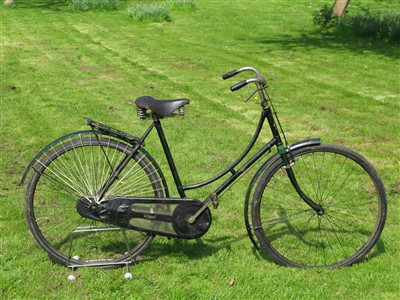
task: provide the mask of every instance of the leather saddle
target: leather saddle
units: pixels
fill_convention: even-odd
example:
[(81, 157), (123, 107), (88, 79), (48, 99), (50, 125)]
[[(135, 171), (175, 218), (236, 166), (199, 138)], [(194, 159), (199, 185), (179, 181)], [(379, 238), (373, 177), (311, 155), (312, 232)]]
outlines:
[(165, 117), (172, 114), (175, 111), (183, 107), (184, 105), (189, 104), (190, 101), (187, 99), (181, 98), (183, 99), (165, 100), (158, 100), (150, 96), (143, 96), (136, 99), (135, 102), (136, 106), (140, 109), (149, 110), (155, 114), (161, 117)]

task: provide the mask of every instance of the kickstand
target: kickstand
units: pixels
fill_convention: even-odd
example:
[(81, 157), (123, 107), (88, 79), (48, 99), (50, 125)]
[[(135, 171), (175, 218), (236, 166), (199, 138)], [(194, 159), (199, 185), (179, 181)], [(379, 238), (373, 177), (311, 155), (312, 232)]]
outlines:
[(129, 278), (129, 280), (132, 279), (132, 275), (129, 270), (129, 264), (127, 261), (126, 266), (126, 272), (124, 276), (124, 278), (128, 280)]
[(68, 277), (68, 280), (71, 281), (75, 281), (76, 278), (74, 274), (74, 267), (71, 267), (71, 273)]

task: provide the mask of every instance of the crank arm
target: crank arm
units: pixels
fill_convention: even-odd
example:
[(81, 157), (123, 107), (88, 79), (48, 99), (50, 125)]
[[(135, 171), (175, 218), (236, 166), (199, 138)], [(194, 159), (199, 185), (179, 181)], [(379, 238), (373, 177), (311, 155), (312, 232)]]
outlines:
[(211, 205), (213, 199), (209, 198), (204, 202), (204, 205), (193, 215), (189, 218), (188, 217), (187, 221), (189, 224), (193, 224), (195, 223), (197, 218)]

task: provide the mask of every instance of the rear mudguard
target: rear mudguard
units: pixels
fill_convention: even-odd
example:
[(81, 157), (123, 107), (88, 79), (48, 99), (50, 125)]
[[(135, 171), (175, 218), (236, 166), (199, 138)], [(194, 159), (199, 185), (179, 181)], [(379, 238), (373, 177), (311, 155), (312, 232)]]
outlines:
[[(117, 136), (114, 134), (105, 133), (104, 131), (90, 130), (84, 130), (71, 133), (63, 136), (55, 140), (46, 146), (41, 150), (38, 153), (32, 160), (27, 167), (20, 181), (20, 185), (23, 185), (30, 172), (35, 169), (36, 166), (48, 153), (68, 140), (76, 138), (92, 136), (99, 136), (106, 137), (117, 140), (122, 143), (132, 146), (137, 145), (139, 138), (135, 139), (131, 138), (127, 138), (123, 136)], [(166, 180), (159, 166), (153, 157), (142, 147), (137, 150), (141, 153), (146, 156), (153, 165), (157, 171), (159, 176), (162, 180), (166, 197), (169, 197), (169, 192)]]
[[(280, 158), (279, 152), (272, 156), (265, 162), (262, 165), (258, 170), (252, 180), (248, 188), (246, 195), (244, 206), (244, 212), (245, 224), (247, 231), (249, 237), (255, 247), (259, 250), (259, 247), (254, 237), (250, 221), (250, 199), (253, 193), (254, 188), (258, 182), (258, 181), (261, 176), (274, 162)], [(321, 143), (319, 137), (314, 139), (305, 140), (292, 144), (288, 148), (292, 151), (310, 146), (320, 145)]]
[(46, 146), (41, 150), (36, 155), (29, 164), (24, 172), (19, 185), (23, 185), (27, 177), (30, 172), (36, 165), (47, 152), (55, 147), (56, 147), (56, 145), (60, 144), (64, 141), (75, 136), (77, 136), (89, 134), (94, 132), (90, 130), (85, 130), (87, 131), (80, 131), (71, 133), (63, 136), (55, 140)]

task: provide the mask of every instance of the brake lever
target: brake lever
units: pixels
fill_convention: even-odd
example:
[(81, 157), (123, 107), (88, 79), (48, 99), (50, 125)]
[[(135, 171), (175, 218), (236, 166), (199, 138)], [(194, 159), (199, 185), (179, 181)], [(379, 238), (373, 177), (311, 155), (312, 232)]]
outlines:
[(256, 89), (255, 91), (250, 94), (250, 96), (248, 96), (248, 97), (245, 101), (244, 99), (244, 103), (247, 103), (259, 90), (260, 89)]

